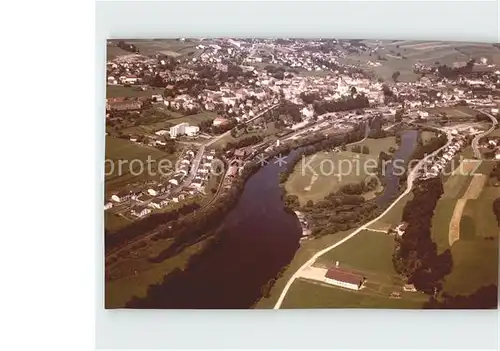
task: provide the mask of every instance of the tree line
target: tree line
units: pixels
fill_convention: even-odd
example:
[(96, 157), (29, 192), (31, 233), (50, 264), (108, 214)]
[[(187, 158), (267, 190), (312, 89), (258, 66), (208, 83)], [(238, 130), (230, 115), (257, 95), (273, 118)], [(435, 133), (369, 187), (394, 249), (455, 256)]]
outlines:
[(145, 218), (137, 220), (113, 233), (107, 233), (105, 236), (105, 251), (107, 252), (127, 243), (139, 236), (151, 231), (164, 224), (176, 220), (180, 217), (188, 214), (200, 208), (199, 204), (195, 202), (191, 203), (186, 203), (175, 209), (162, 213), (154, 213)]
[(451, 252), (448, 248), (442, 254), (437, 254), (437, 247), (431, 236), (432, 219), (437, 202), (443, 193), (443, 187), (441, 178), (438, 177), (419, 181), (412, 189), (413, 197), (404, 207), (402, 218), (408, 225), (403, 235), (395, 237), (395, 248), (393, 254), (393, 263), (395, 271), (408, 279), (408, 283), (413, 284), (417, 290), (435, 296), (442, 288), (443, 278), (451, 272), (453, 263)]
[(358, 94), (355, 98), (349, 97), (344, 97), (339, 100), (335, 101), (325, 101), (327, 100), (320, 101), (316, 101), (313, 103), (313, 107), (316, 114), (321, 115), (327, 113), (360, 109), (369, 107), (369, 101), (367, 97), (363, 94)]

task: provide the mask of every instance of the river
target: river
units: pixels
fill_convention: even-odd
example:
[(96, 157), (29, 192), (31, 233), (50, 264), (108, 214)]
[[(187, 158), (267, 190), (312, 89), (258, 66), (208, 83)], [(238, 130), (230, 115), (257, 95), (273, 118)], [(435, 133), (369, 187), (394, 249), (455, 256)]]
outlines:
[(385, 186), (382, 194), (380, 194), (376, 200), (378, 205), (382, 207), (386, 207), (399, 196), (400, 192), (399, 185), (399, 176), (401, 175), (402, 167), (409, 159), (415, 148), (417, 143), (418, 131), (414, 130), (407, 130), (401, 134), (401, 143), (398, 149), (393, 156), (393, 162), (387, 165), (385, 172)]
[[(261, 295), (262, 286), (277, 275), (283, 267), (291, 262), (299, 246), (299, 242), (302, 232), (300, 224), (295, 214), (285, 211), (279, 180), (279, 174), (284, 169), (277, 164), (271, 162), (256, 173), (247, 181), (242, 194), (234, 209), (229, 213), (222, 225), (225, 234), (221, 242), (201, 261), (162, 285), (160, 294), (156, 293), (154, 298), (147, 301), (146, 306), (154, 308), (221, 309), (250, 308)], [(386, 177), (386, 188), (380, 196), (381, 203), (391, 200), (393, 196), (398, 194), (398, 180), (393, 173), (393, 166), (388, 166)], [(401, 146), (395, 157), (406, 159), (411, 153), (416, 140), (416, 135), (409, 131), (403, 134)], [(297, 156), (297, 151), (292, 151), (288, 156), (287, 161)]]

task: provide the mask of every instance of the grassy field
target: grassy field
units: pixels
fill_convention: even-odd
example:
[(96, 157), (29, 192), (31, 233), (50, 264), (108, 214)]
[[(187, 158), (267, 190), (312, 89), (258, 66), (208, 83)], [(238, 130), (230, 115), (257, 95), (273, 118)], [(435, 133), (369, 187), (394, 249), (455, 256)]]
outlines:
[[(156, 177), (147, 174), (147, 161), (149, 156), (151, 160), (157, 161), (151, 163), (151, 169), (155, 171), (159, 160), (166, 159), (175, 160), (176, 155), (171, 155), (152, 147), (143, 146), (128, 140), (120, 139), (106, 136), (105, 160), (111, 160), (105, 163), (106, 179), (105, 177), (106, 193), (109, 196), (109, 192), (128, 184), (138, 181)], [(119, 165), (120, 160), (124, 160), (120, 171)], [(143, 166), (143, 172), (141, 172), (141, 163)], [(132, 163), (131, 160), (139, 160)], [(131, 173), (142, 173), (137, 175)]]
[(399, 224), (402, 220), (403, 210), (407, 203), (409, 201), (413, 198), (413, 194), (409, 193), (402, 198), (392, 209), (379, 220), (368, 227), (376, 230), (386, 230)]
[(500, 187), (486, 186), (481, 193), (481, 195), (476, 199), (469, 199), (464, 209), (461, 226), (470, 229), (466, 236), (472, 238), (479, 237), (498, 236), (499, 230), (493, 210), (493, 201), (500, 196)]
[(388, 152), (391, 147), (396, 148), (395, 139), (394, 137), (379, 139), (367, 139), (362, 143), (356, 144), (362, 148), (366, 145), (369, 149), (370, 154), (362, 154), (351, 152), (352, 147), (348, 147), (346, 151), (336, 152), (332, 151), (328, 152), (322, 151), (307, 157), (303, 162), (299, 162), (285, 184), (285, 188), (288, 194), (296, 195), (299, 197), (299, 201), (303, 204), (310, 200), (316, 202), (322, 199), (328, 194), (337, 190), (342, 186), (349, 183), (357, 183), (364, 180), (375, 172), (380, 151)]
[(108, 210), (104, 212), (104, 221), (105, 229), (110, 232), (114, 232), (119, 229), (124, 227), (131, 223), (130, 222), (130, 221)]
[(438, 107), (425, 109), (430, 113), (434, 114), (445, 113), (450, 119), (457, 118), (475, 118), (477, 112), (470, 108), (466, 106), (458, 106), (454, 107)]
[(126, 42), (134, 45), (138, 48), (141, 55), (149, 56), (158, 53), (162, 53), (168, 56), (177, 57), (191, 53), (195, 53), (198, 51), (195, 47), (199, 44), (199, 40), (195, 39), (192, 41), (188, 40), (182, 41), (175, 39), (163, 39), (159, 40), (145, 39), (132, 39), (130, 40), (126, 40)]
[(282, 308), (286, 309), (301, 308), (397, 308), (402, 309), (417, 308), (421, 308), (425, 299), (420, 296), (420, 300), (404, 298), (398, 299), (391, 299), (386, 296), (372, 292), (367, 290), (358, 292), (350, 291), (349, 290), (309, 281), (299, 280), (294, 282), (282, 304)]
[[(439, 201), (434, 214), (432, 224), (432, 237), (438, 247), (438, 253), (449, 248), (450, 221), (453, 216), (458, 199), (467, 196), (466, 201), (459, 224), (459, 240), (455, 241), (451, 247), (451, 251), (453, 259), (453, 270), (445, 279), (444, 291), (453, 294), (469, 294), (481, 287), (493, 283), (498, 284), (498, 240), (499, 228), (492, 207), (493, 201), (500, 196), (500, 188), (495, 187), (488, 181), (476, 199), (473, 193), (478, 189), (475, 185), (481, 186), (482, 182), (476, 182), (470, 187), (472, 176), (452, 175), (445, 185), (445, 193)], [(483, 162), (475, 173), (488, 174), (493, 166), (493, 162)], [(460, 186), (461, 190), (457, 192), (454, 188), (459, 186), (453, 177), (462, 177), (468, 180)], [(453, 182), (454, 186), (449, 186), (449, 182)], [(451, 198), (450, 193), (451, 192), (456, 195)]]
[(119, 257), (115, 254), (114, 262), (109, 265), (106, 270), (111, 273), (118, 272), (124, 276), (117, 279), (106, 281), (105, 288), (105, 304), (107, 308), (115, 308), (124, 307), (127, 302), (134, 296), (141, 297), (145, 296), (149, 285), (155, 284), (161, 281), (163, 277), (176, 268), (184, 269), (190, 257), (201, 250), (207, 241), (202, 241), (186, 248), (180, 253), (160, 263), (152, 263), (148, 261), (148, 257), (153, 257), (171, 244), (171, 240), (164, 240), (155, 242), (149, 241), (146, 247), (139, 249), (129, 249), (128, 255), (123, 255)]
[(494, 137), (500, 137), (500, 128), (494, 130), (487, 136)]
[(394, 238), (385, 233), (365, 230), (336, 248), (326, 253), (318, 258), (317, 264), (329, 267), (333, 266), (337, 260), (341, 266), (347, 266), (351, 269), (365, 272), (374, 272), (379, 276), (377, 280), (381, 280), (385, 281), (392, 276), (396, 274), (393, 268), (392, 259), (392, 255), (394, 247)]
[[(456, 62), (461, 62), (466, 63), (469, 59), (474, 58), (479, 62), (479, 58), (485, 56), (495, 63), (500, 63), (500, 50), (490, 44), (464, 43), (460, 42), (414, 41), (381, 41), (366, 40), (362, 42), (371, 48), (379, 47), (377, 52), (370, 55), (366, 54), (362, 55), (350, 54), (345, 58), (340, 59), (340, 61), (352, 64), (359, 64), (364, 68), (373, 71), (375, 75), (386, 81), (392, 81), (392, 74), (396, 71), (400, 71), (399, 81), (415, 81), (419, 79), (421, 75), (413, 73), (413, 65), (418, 62), (431, 66), (435, 66), (443, 64), (452, 65)], [(368, 61), (377, 62), (382, 66), (375, 67), (368, 65)]]
[(164, 90), (163, 88), (149, 87), (144, 91), (143, 91), (137, 87), (130, 86), (130, 87), (114, 85), (108, 85), (106, 88), (106, 98), (121, 97), (130, 97), (149, 96), (153, 95), (162, 94)]
[(453, 258), (453, 271), (445, 278), (444, 291), (452, 294), (469, 294), (475, 291), (479, 288), (493, 283), (498, 285), (498, 247), (499, 243), (498, 237), (493, 240), (486, 240), (482, 238), (476, 238), (469, 240), (459, 240), (452, 246), (451, 250)]
[[(358, 292), (331, 286), (318, 282), (295, 281), (283, 303), (283, 308), (326, 308), (331, 307), (347, 308), (351, 307), (364, 308), (418, 308), (426, 299), (421, 293), (406, 293), (401, 290), (404, 283), (394, 270), (392, 262), (392, 256), (394, 245), (394, 238), (384, 233), (365, 230), (348, 241), (318, 258), (314, 266), (329, 268), (339, 261), (341, 267), (357, 272), (366, 277), (365, 288)], [(402, 299), (391, 299), (390, 295), (393, 291), (402, 293)]]
[(112, 60), (120, 56), (123, 56), (131, 54), (131, 53), (116, 46), (112, 45), (107, 45), (106, 53), (108, 62), (109, 61)]
[(422, 141), (425, 146), (429, 141), (435, 137), (436, 137), (436, 133), (431, 131), (422, 131), (421, 134)]
[(439, 253), (449, 248), (449, 231), (450, 221), (452, 217), (457, 200), (458, 199), (442, 198), (438, 201), (432, 220), (431, 236), (432, 240), (436, 243)]

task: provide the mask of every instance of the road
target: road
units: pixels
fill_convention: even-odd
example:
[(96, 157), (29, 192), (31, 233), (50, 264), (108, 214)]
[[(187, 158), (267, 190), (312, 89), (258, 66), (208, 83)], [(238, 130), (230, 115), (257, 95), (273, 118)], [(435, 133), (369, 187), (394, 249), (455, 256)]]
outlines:
[(478, 147), (479, 140), (490, 133), (495, 129), (498, 122), (495, 117), (494, 117), (488, 113), (481, 111), (482, 113), (486, 115), (491, 119), (492, 123), (492, 125), (489, 130), (488, 130), (483, 133), (479, 134), (475, 136), (472, 142), (472, 146), (475, 158), (480, 160), (482, 157)]
[[(243, 122), (243, 124), (247, 124), (251, 122), (260, 117), (267, 112), (277, 107), (280, 104), (276, 104), (264, 110), (252, 118)], [(208, 146), (218, 141), (224, 137), (230, 134), (230, 133), (232, 129), (224, 133), (217, 136), (213, 138), (204, 145), (207, 146)]]
[[(174, 194), (186, 187), (189, 186), (195, 177), (199, 167), (201, 160), (206, 148), (207, 147), (229, 134), (230, 134), (231, 130), (230, 130), (222, 134), (213, 138), (204, 144), (202, 144), (198, 150), (191, 167), (190, 172), (188, 176), (179, 187), (173, 190), (170, 194)], [(276, 104), (264, 110), (251, 119), (244, 122), (245, 125), (260, 117), (267, 112), (274, 108), (280, 104)]]
[(277, 302), (274, 307), (274, 309), (279, 309), (288, 291), (293, 283), (300, 275), (303, 270), (310, 266), (321, 256), (327, 252), (339, 246), (354, 237), (387, 214), (392, 208), (408, 194), (411, 192), (413, 184), (418, 175), (418, 171), (427, 159), (433, 157), (450, 144), (452, 136), (448, 131), (447, 133), (448, 140), (447, 144), (422, 159), (410, 172), (407, 179), (407, 188), (383, 213), (374, 219), (360, 227), (343, 239), (328, 247), (316, 253), (294, 273), (288, 281)]

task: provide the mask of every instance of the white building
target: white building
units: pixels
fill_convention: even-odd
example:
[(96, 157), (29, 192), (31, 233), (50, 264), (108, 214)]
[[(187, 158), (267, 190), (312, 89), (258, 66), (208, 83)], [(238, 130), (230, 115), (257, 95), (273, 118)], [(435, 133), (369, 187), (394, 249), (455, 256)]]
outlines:
[(164, 134), (170, 133), (166, 130), (160, 130), (154, 133), (157, 135), (160, 136), (166, 135)]
[(179, 135), (183, 135), (194, 136), (199, 132), (199, 127), (197, 126), (189, 126), (188, 122), (184, 122), (170, 128), (170, 135), (173, 139)]
[(178, 124), (170, 128), (170, 136), (173, 138), (177, 137), (177, 135), (181, 135), (185, 134), (185, 128), (190, 126), (189, 125), (187, 122), (183, 122), (183, 123)]
[(199, 132), (200, 128), (197, 126), (188, 126), (184, 128), (184, 134), (186, 134), (188, 136), (196, 136)]
[(152, 212), (152, 210), (146, 207), (138, 206), (131, 210), (131, 213), (135, 216), (139, 217), (139, 218), (143, 217)]

